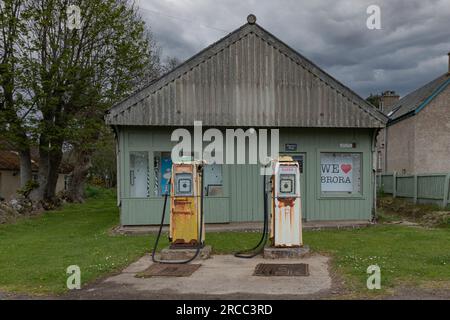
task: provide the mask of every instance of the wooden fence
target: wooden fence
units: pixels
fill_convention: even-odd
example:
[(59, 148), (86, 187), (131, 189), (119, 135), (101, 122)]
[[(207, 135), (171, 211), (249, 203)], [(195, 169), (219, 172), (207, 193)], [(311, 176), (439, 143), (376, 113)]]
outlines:
[(429, 203), (436, 204), (444, 208), (450, 204), (450, 190), (449, 186), (450, 180), (450, 173), (425, 174), (407, 175), (399, 175), (395, 173), (385, 173), (377, 174), (377, 185), (378, 191), (388, 194), (392, 194), (393, 198), (398, 197), (409, 199), (415, 203)]

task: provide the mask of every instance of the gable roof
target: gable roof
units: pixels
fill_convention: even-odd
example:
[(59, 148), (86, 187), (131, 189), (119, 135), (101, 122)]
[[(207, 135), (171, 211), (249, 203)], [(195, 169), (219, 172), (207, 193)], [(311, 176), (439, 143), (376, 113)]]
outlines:
[(202, 121), (203, 125), (220, 126), (333, 127), (362, 127), (373, 128), (384, 127), (388, 119), (383, 113), (300, 54), (258, 25), (248, 23), (213, 44), (149, 85), (112, 107), (107, 113), (105, 119), (107, 124), (118, 125), (191, 126), (194, 120)]
[(408, 94), (393, 105), (389, 109), (384, 112), (389, 116), (390, 120), (396, 122), (411, 115), (415, 115), (416, 114), (425, 107), (441, 92), (450, 84), (450, 73), (446, 73), (431, 81), (419, 88)]
[[(0, 140), (0, 170), (20, 171), (20, 158), (19, 154), (16, 149), (12, 143), (6, 140)], [(39, 166), (39, 152), (37, 146), (33, 146), (30, 148), (31, 158), (31, 163), (32, 171), (37, 173)], [(70, 164), (63, 158), (59, 169), (59, 173), (69, 173), (73, 170), (73, 166)]]
[[(20, 161), (18, 152), (10, 150), (4, 150), (0, 149), (0, 170), (12, 170), (16, 171), (20, 170)], [(33, 158), (31, 161), (33, 171), (37, 171), (38, 167), (37, 165), (37, 161)]]

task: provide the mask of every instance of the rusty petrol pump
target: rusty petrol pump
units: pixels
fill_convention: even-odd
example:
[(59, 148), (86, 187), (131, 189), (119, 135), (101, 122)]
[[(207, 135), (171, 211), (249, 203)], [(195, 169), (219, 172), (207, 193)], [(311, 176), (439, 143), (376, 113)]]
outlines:
[(284, 156), (273, 162), (272, 190), (271, 217), (271, 230), (270, 237), (272, 246), (284, 248), (293, 247), (303, 247), (302, 230), (302, 215), (300, 185), (300, 177), (299, 164), (290, 157)]
[(174, 249), (179, 248), (196, 248), (203, 245), (204, 239), (204, 230), (203, 207), (203, 182), (203, 164), (198, 161), (191, 161), (182, 163), (174, 163), (172, 167), (172, 176), (171, 180), (174, 182), (171, 186), (170, 199), (170, 229), (169, 234), (170, 248)]
[[(204, 164), (202, 161), (182, 159), (180, 162), (174, 162), (172, 165), (171, 177), (168, 183), (169, 192), (165, 196), (161, 223), (152, 255), (153, 262), (171, 264), (183, 264), (188, 263), (197, 258), (204, 247), (204, 241), (205, 237), (204, 232), (203, 193), (203, 170)], [(167, 202), (167, 198), (170, 193), (170, 214), (169, 237), (170, 245), (168, 249), (164, 249), (161, 254), (162, 260), (156, 260), (155, 255), (164, 222)], [(184, 258), (186, 254), (191, 254), (194, 252), (193, 256), (188, 258)]]
[[(289, 156), (282, 156), (270, 162), (271, 176), (268, 180), (264, 174), (263, 190), (264, 212), (264, 227), (261, 239), (255, 247), (246, 251), (235, 253), (235, 256), (239, 258), (252, 258), (263, 252), (264, 258), (274, 259), (275, 258), (300, 258), (309, 252), (309, 248), (303, 244), (302, 231), (302, 215), (299, 164)], [(270, 195), (270, 213), (267, 202), (268, 194)], [(270, 238), (270, 246), (266, 248), (266, 243)]]

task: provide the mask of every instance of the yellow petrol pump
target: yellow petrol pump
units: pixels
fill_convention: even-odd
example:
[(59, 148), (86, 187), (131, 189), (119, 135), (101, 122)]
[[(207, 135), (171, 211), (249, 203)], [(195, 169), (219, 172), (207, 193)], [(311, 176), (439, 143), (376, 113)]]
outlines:
[(302, 233), (302, 219), (299, 164), (289, 156), (285, 156), (273, 161), (272, 191), (271, 218), (271, 229), (270, 238), (274, 247), (299, 247), (303, 246)]
[(203, 244), (204, 240), (204, 232), (200, 232), (204, 229), (204, 222), (202, 218), (202, 178), (202, 174), (203, 164), (198, 161), (187, 161), (189, 162), (174, 163), (172, 167), (172, 182), (170, 196), (170, 226), (169, 239), (171, 243), (171, 248), (182, 247), (196, 247)]
[(152, 254), (152, 260), (157, 263), (174, 264), (183, 264), (193, 261), (199, 254), (204, 245), (204, 225), (203, 202), (203, 161), (183, 160), (181, 162), (173, 163), (172, 166), (171, 177), (168, 183), (170, 194), (170, 220), (169, 233), (170, 249), (187, 249), (192, 248), (197, 249), (195, 254), (191, 259), (180, 261), (165, 261), (157, 260), (155, 256), (164, 223), (167, 200), (169, 193), (165, 195), (163, 210), (159, 231), (154, 246)]

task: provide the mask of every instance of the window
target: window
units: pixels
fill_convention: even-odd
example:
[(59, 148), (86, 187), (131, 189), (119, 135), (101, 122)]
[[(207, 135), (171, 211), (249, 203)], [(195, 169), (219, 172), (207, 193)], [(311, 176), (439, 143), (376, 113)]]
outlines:
[(166, 194), (171, 192), (168, 189), (168, 182), (171, 177), (172, 162), (171, 157), (171, 152), (155, 152), (154, 161), (154, 174), (155, 178), (154, 181), (154, 196), (161, 196)]
[(377, 153), (377, 171), (380, 172), (381, 172), (383, 168), (382, 167), (382, 153), (383, 152), (379, 151)]
[(72, 176), (68, 175), (64, 175), (64, 189), (66, 192), (69, 188), (69, 186), (71, 182)]
[(348, 194), (357, 194), (361, 193), (361, 153), (321, 153), (320, 156), (321, 188), (321, 192), (327, 194), (343, 193)]
[(207, 196), (223, 196), (223, 184), (222, 165), (218, 164), (210, 164), (204, 166), (204, 195)]
[(148, 152), (130, 152), (130, 178), (130, 197), (138, 198), (142, 198), (149, 197), (149, 171)]

